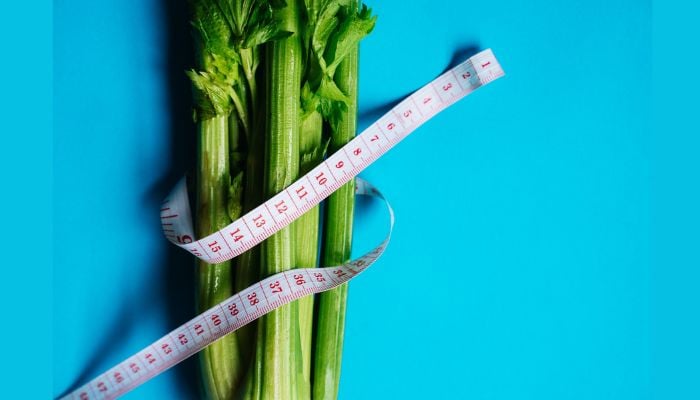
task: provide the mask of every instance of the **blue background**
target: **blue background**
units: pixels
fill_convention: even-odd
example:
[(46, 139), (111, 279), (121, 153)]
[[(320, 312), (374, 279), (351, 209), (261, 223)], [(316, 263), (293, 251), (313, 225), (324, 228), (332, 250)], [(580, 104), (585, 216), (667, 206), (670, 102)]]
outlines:
[[(652, 264), (661, 258), (654, 243), (680, 246), (657, 232), (672, 225), (653, 211), (663, 199), (652, 189), (660, 173), (655, 162), (679, 160), (676, 147), (664, 147), (652, 134), (652, 118), (651, 4), (638, 1), (570, 1), (563, 5), (540, 1), (500, 1), (496, 6), (487, 3), (382, 1), (371, 5), (380, 18), (375, 32), (362, 44), (360, 104), (363, 124), (371, 123), (372, 109), (407, 94), (444, 70), (456, 49), (493, 47), (508, 75), (440, 114), (362, 175), (380, 187), (394, 205), (398, 219), (395, 237), (382, 261), (351, 284), (341, 398), (588, 398), (635, 399), (652, 397), (657, 361), (670, 363), (671, 356), (655, 347), (656, 340), (692, 338), (687, 329), (672, 329), (656, 300), (661, 295), (690, 292), (683, 272), (657, 281)], [(157, 205), (175, 179), (188, 168), (193, 140), (187, 107), (187, 35), (180, 11), (167, 1), (56, 1), (54, 13), (54, 207), (53, 396), (93, 377), (193, 315), (190, 264), (161, 238)], [(129, 398), (189, 398), (195, 393), (193, 363), (183, 364), (130, 394)], [(358, 213), (357, 250), (368, 248), (384, 223), (378, 207)], [(664, 381), (684, 381), (698, 375), (697, 364), (690, 364)], [(394, 308), (377, 312), (371, 306), (392, 298)], [(683, 266), (689, 259), (680, 254), (663, 262)], [(694, 297), (678, 295), (680, 303), (693, 304)], [(691, 399), (697, 389), (675, 394)], [(681, 349), (697, 354), (697, 345)], [(433, 239), (432, 229), (445, 234)]]

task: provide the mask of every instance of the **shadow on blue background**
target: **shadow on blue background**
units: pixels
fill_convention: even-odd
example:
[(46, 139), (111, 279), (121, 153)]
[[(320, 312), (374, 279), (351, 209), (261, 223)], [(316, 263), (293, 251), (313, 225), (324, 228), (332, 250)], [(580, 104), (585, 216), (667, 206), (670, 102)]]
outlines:
[[(394, 239), (382, 261), (351, 284), (341, 398), (608, 399), (645, 399), (650, 394), (650, 123), (650, 3), (633, 1), (553, 3), (509, 0), (498, 4), (418, 1), (380, 1), (370, 4), (379, 16), (377, 30), (362, 44), (360, 122), (365, 126), (385, 107), (438, 75), (461, 47), (491, 46), (508, 74), (436, 117), (362, 174), (390, 199), (398, 218)], [(55, 5), (55, 238), (69, 237), (84, 246), (81, 259), (64, 247), (56, 247), (54, 293), (54, 396), (100, 373), (194, 315), (193, 274), (190, 257), (166, 244), (159, 231), (158, 204), (173, 182), (193, 164), (194, 132), (189, 110), (189, 87), (184, 72), (193, 57), (182, 1), (101, 1), (58, 1)], [(197, 392), (193, 359), (132, 392), (127, 398), (192, 398)], [(368, 249), (386, 223), (373, 207), (358, 214), (356, 250)], [(372, 306), (387, 302), (393, 306), (382, 311)]]
[[(192, 67), (194, 61), (193, 44), (189, 23), (187, 2), (162, 0), (153, 16), (161, 20), (164, 31), (162, 52), (166, 62), (163, 68), (165, 84), (162, 88), (165, 94), (167, 109), (164, 115), (169, 127), (166, 132), (169, 152), (162, 154), (163, 174), (143, 195), (142, 202), (144, 208), (148, 210), (158, 209), (163, 200), (170, 190), (186, 171), (191, 171), (195, 162), (196, 137), (193, 133), (190, 85), (183, 72)], [(191, 318), (195, 312), (192, 301), (195, 297), (193, 262), (190, 255), (173, 246), (168, 246), (164, 249), (163, 260), (160, 267), (159, 289), (167, 307), (162, 308), (168, 326), (174, 327)], [(133, 309), (126, 308), (109, 317), (113, 325), (105, 329), (106, 334), (75, 380), (65, 392), (70, 392), (99, 374), (108, 362), (111, 348), (123, 341), (123, 331), (135, 326), (138, 315)], [(197, 373), (196, 357), (182, 362), (174, 372), (178, 386), (178, 395), (184, 398), (194, 398), (198, 396)]]

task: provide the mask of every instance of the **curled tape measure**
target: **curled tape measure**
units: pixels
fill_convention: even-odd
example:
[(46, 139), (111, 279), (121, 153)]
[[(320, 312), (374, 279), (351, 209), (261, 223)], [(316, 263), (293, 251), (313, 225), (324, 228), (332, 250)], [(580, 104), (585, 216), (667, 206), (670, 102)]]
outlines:
[(380, 198), (385, 201), (390, 217), (390, 229), (385, 239), (370, 252), (344, 265), (324, 268), (294, 269), (271, 276), (243, 290), (191, 320), (61, 399), (81, 400), (117, 398), (198, 352), (213, 342), (280, 306), (304, 296), (329, 290), (352, 279), (376, 261), (384, 251), (390, 239), (395, 218), (392, 209), (378, 190), (356, 175), (433, 116), (480, 87), (505, 75), (491, 50), (487, 49), (473, 56), (415, 92), (315, 168), (278, 194), (221, 230), (195, 241), (190, 207), (184, 179), (177, 184), (162, 206), (161, 219), (164, 233), (170, 241), (208, 263), (219, 263), (233, 258), (245, 252), (295, 220), (352, 179), (356, 179), (356, 193)]

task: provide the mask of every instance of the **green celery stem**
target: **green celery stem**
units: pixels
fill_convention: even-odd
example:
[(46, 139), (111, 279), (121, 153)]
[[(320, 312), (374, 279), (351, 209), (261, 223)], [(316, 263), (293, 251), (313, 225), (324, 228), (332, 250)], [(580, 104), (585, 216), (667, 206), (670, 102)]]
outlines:
[[(277, 14), (282, 29), (295, 33), (287, 38), (270, 43), (267, 48), (268, 90), (268, 122), (266, 148), (265, 195), (269, 197), (283, 190), (296, 179), (299, 169), (299, 123), (302, 56), (298, 25), (299, 21), (299, 7), (298, 0), (290, 0)], [(259, 337), (263, 339), (262, 352), (258, 351), (257, 357), (262, 357), (262, 399), (291, 399), (295, 397), (297, 364), (299, 360), (300, 347), (298, 325), (298, 306), (296, 302), (275, 309), (259, 321)], [(263, 275), (267, 276), (291, 269), (294, 261), (291, 227), (287, 227), (273, 235), (262, 244), (262, 267)]]
[[(295, 244), (295, 266), (299, 268), (311, 268), (316, 267), (318, 262), (319, 217), (319, 207), (317, 206), (304, 214), (293, 223)], [(314, 296), (307, 296), (298, 300), (299, 314), (299, 328), (302, 358), (302, 382), (298, 382), (300, 398), (310, 398), (311, 386), (311, 372)], [(301, 123), (300, 142), (300, 154), (308, 154), (320, 148), (322, 140), (323, 121), (320, 113), (314, 111)], [(307, 165), (305, 169), (309, 169), (316, 165)], [(308, 172), (304, 170), (301, 174)]]
[[(340, 377), (348, 285), (344, 284), (337, 288), (323, 293), (318, 296), (317, 320), (314, 358), (313, 385), (313, 400), (337, 400)], [(329, 197), (326, 203), (326, 213), (322, 254), (322, 266), (337, 266), (350, 260), (351, 252), (355, 184), (353, 180), (340, 188)], [(336, 85), (349, 97), (348, 110), (343, 113), (337, 130), (331, 133), (329, 152), (333, 153), (352, 139), (356, 132), (358, 60), (358, 47), (350, 52), (339, 66), (335, 76)], [(353, 6), (358, 6), (356, 1)]]
[[(258, 58), (260, 49), (241, 49), (242, 66), (249, 89), (251, 126), (247, 136), (247, 142), (244, 199), (244, 212), (248, 212), (263, 202), (264, 161), (265, 153), (265, 99), (258, 98), (258, 83), (255, 76), (256, 64), (254, 59)], [(254, 356), (262, 351), (262, 340), (257, 340), (259, 330), (257, 320), (239, 329), (235, 334), (238, 338), (239, 350), (245, 366), (245, 376), (240, 388), (237, 398), (244, 399), (260, 399), (261, 394), (262, 358)], [(261, 257), (261, 247), (257, 246), (238, 257), (237, 261), (234, 284), (237, 293), (261, 279), (260, 263)]]
[[(226, 116), (218, 116), (199, 122), (199, 154), (197, 174), (197, 236), (203, 237), (226, 226), (230, 221), (227, 210), (228, 188), (230, 176), (229, 157), (229, 142), (228, 121)], [(200, 357), (200, 362), (204, 385), (204, 391), (209, 399), (228, 399), (239, 381), (240, 368), (235, 335), (228, 335), (203, 350)], [(197, 263), (198, 279), (198, 308), (201, 313), (232, 295), (231, 263), (208, 264), (198, 259)]]

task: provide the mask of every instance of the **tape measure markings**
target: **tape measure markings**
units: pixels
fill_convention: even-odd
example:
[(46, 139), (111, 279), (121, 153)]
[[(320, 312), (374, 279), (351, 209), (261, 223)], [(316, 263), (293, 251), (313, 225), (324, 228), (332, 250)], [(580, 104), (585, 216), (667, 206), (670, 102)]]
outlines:
[[(503, 71), (490, 50), (485, 50), (441, 75), (433, 81), (419, 89), (358, 135), (342, 148), (284, 190), (221, 230), (194, 242), (190, 221), (188, 233), (169, 237), (170, 241), (209, 263), (218, 263), (238, 256), (286, 226), (347, 182), (437, 113), (489, 82), (503, 75)], [(166, 223), (185, 218), (181, 215), (166, 212), (161, 213), (161, 220)], [(228, 252), (218, 243), (221, 239), (227, 246)], [(190, 241), (178, 240), (176, 236), (187, 237)], [(383, 143), (382, 136), (387, 140)]]
[[(161, 205), (161, 219), (165, 235), (172, 242), (207, 262), (221, 262), (238, 256), (289, 224), (351, 179), (356, 179), (356, 194), (382, 198), (390, 215), (390, 228), (384, 240), (372, 250), (357, 259), (336, 267), (294, 269), (273, 275), (247, 288), (197, 316), (81, 387), (62, 398), (84, 400), (116, 398), (198, 352), (213, 342), (273, 310), (298, 298), (332, 289), (352, 279), (373, 264), (384, 252), (390, 240), (394, 224), (394, 213), (389, 204), (379, 191), (367, 182), (355, 176), (437, 113), (484, 85), (505, 75), (489, 48), (443, 74), (408, 97), (336, 152), (291, 185), (242, 217), (217, 232), (195, 241), (191, 213), (185, 180), (181, 180)], [(228, 252), (219, 243), (223, 239)]]
[[(302, 297), (332, 289), (352, 279), (371, 265), (381, 256), (390, 240), (394, 224), (394, 214), (391, 207), (378, 190), (365, 181), (357, 178), (356, 194), (380, 197), (386, 206), (390, 217), (390, 229), (384, 240), (371, 251), (359, 258), (337, 267), (294, 269), (276, 274), (252, 285), (192, 319), (75, 391), (62, 399), (112, 399), (122, 395), (196, 353), (213, 342), (264, 315), (278, 307)], [(180, 190), (185, 191), (185, 187), (180, 185)]]

